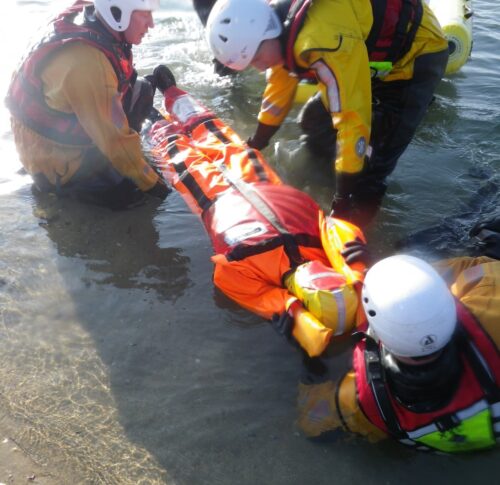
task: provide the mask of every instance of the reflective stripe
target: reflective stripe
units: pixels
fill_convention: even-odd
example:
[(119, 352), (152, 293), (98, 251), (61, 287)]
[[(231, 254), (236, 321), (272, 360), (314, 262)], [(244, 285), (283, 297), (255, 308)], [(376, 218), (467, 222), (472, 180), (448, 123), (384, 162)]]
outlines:
[(456, 414), (460, 419), (462, 421), (480, 412), (489, 407), (487, 402), (483, 399), (483, 400), (479, 401), (470, 407), (464, 410), (457, 412)]
[(334, 74), (331, 70), (323, 61), (318, 61), (311, 65), (311, 68), (315, 70), (319, 79), (327, 88), (327, 94), (329, 105), (329, 111), (333, 113), (337, 113), (341, 111), (340, 93), (337, 80)]
[(475, 284), (484, 278), (484, 270), (483, 265), (479, 264), (475, 266), (467, 269), (463, 271), (461, 276), (466, 284), (469, 285)]
[(283, 109), (277, 105), (269, 102), (266, 98), (264, 98), (261, 105), (261, 111), (264, 112), (269, 113), (273, 116), (275, 117), (279, 117), (282, 113)]
[(496, 402), (498, 403), (494, 403), (491, 407), (492, 416), (495, 417), (500, 417), (500, 402)]
[[(474, 404), (470, 407), (456, 413), (456, 416), (462, 421), (463, 421), (480, 412), (483, 411), (489, 407), (485, 399), (483, 399)], [(417, 439), (425, 435), (435, 432), (440, 431), (435, 424), (431, 424), (424, 427), (408, 432), (408, 436), (413, 439)]]
[(413, 441), (409, 439), (400, 439), (399, 442), (408, 446), (416, 447), (416, 443)]
[(333, 293), (336, 303), (337, 307), (338, 323), (337, 329), (334, 333), (335, 336), (341, 335), (344, 333), (346, 325), (346, 308), (344, 296), (342, 291), (335, 290)]
[(419, 451), (429, 451), (430, 449), (429, 447), (422, 445), (421, 446), (417, 446), (416, 449)]
[(415, 440), (425, 435), (438, 431), (438, 429), (436, 425), (435, 424), (431, 424), (426, 426), (407, 433), (410, 438)]

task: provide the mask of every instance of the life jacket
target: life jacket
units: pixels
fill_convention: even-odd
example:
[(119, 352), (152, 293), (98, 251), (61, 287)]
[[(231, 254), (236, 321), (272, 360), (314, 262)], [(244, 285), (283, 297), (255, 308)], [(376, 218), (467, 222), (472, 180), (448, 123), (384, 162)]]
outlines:
[[(182, 195), (194, 213), (199, 214), (210, 237), (215, 252), (230, 261), (239, 260), (283, 246), (293, 267), (303, 262), (299, 247), (322, 248), (318, 220), (319, 207), (308, 195), (289, 186), (285, 186), (264, 159), (260, 152), (250, 148), (242, 149), (242, 142), (237, 135), (208, 110), (176, 88), (170, 88), (165, 95), (165, 104), (169, 113), (197, 140), (202, 140), (208, 152), (211, 146), (223, 147), (224, 157), (211, 162), (209, 167), (201, 163), (197, 151), (185, 153), (184, 137), (176, 135), (163, 136), (160, 130), (157, 134), (153, 134), (154, 156), (163, 161), (168, 160), (163, 174)], [(292, 213), (290, 207), (297, 208)]]
[[(201, 216), (216, 253), (224, 255), (228, 261), (241, 260), (249, 256), (262, 253), (283, 246), (293, 268), (304, 262), (299, 247), (322, 248), (317, 216), (320, 209), (309, 196), (288, 185), (279, 185), (263, 182), (248, 184), (230, 179), (231, 188), (219, 196), (212, 206)], [(295, 211), (290, 211), (290, 207), (294, 207)]]
[[(369, 34), (365, 42), (368, 52), (371, 67), (373, 71), (386, 73), (391, 70), (393, 64), (403, 57), (410, 49), (421, 21), (423, 13), (423, 8), (421, 0), (371, 0), (372, 9), (374, 21)], [(285, 67), (290, 71), (295, 73), (301, 78), (310, 78), (311, 74), (308, 70), (301, 68), (296, 64), (293, 51), (296, 40), (306, 18), (307, 12), (313, 0), (279, 0), (276, 7), (278, 16), (283, 16), (284, 4), (290, 4), (284, 23), (284, 35)]]
[(457, 339), (462, 372), (457, 382), (456, 389), (450, 399), (439, 409), (428, 412), (413, 412), (396, 399), (389, 389), (384, 368), (381, 364), (379, 346), (371, 337), (366, 336), (356, 345), (353, 356), (358, 402), (361, 409), (372, 424), (402, 443), (420, 450), (454, 453), (492, 447), (500, 438), (500, 355), (495, 345), (467, 309), (457, 301), (458, 327)]
[[(93, 10), (92, 3), (84, 0), (79, 0), (55, 18), (49, 26), (49, 34), (32, 49), (14, 76), (7, 95), (6, 103), (13, 116), (37, 133), (57, 142), (67, 145), (88, 145), (93, 143), (80, 124), (75, 114), (60, 112), (49, 107), (45, 100), (40, 73), (50, 58), (61, 48), (71, 42), (83, 42), (92, 46), (104, 53), (114, 69), (118, 79), (118, 87), (123, 96), (136, 75), (132, 62), (131, 45), (117, 40), (97, 19), (91, 19)], [(74, 23), (76, 16), (85, 10), (85, 21), (79, 25)]]

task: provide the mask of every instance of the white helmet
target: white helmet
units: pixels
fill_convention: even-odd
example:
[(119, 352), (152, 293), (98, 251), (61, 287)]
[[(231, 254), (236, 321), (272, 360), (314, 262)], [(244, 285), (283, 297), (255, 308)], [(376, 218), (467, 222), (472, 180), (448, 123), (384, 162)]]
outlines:
[(214, 6), (207, 21), (207, 40), (214, 55), (218, 61), (234, 70), (243, 70), (251, 63), (262, 41), (278, 37), (282, 30), (282, 25), (276, 13), (266, 0), (218, 0)]
[(444, 347), (450, 340), (455, 330), (457, 318), (454, 299), (444, 280), (440, 276), (429, 264), (418, 258), (407, 255), (396, 255), (382, 260), (376, 264), (367, 272), (362, 292), (362, 302), (370, 327), (385, 347), (397, 357), (418, 357), (428, 355)]
[(159, 9), (160, 5), (160, 0), (94, 0), (95, 10), (98, 12), (109, 27), (116, 31), (124, 31), (129, 27), (132, 12), (136, 10), (151, 11)]

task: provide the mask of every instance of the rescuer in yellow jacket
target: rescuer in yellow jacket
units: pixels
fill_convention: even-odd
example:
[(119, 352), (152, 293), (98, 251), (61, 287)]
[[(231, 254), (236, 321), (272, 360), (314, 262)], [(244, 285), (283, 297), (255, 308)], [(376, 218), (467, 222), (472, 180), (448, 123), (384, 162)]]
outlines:
[(138, 79), (133, 64), (131, 49), (133, 44), (140, 44), (148, 29), (153, 27), (152, 11), (160, 6), (158, 0), (118, 0), (112, 3), (102, 0), (91, 2), (80, 0), (55, 18), (49, 26), (49, 34), (32, 49), (13, 77), (6, 101), (11, 114), (12, 131), (22, 164), (32, 176), (38, 189), (64, 195), (76, 195), (81, 198), (118, 207), (137, 201), (146, 192), (163, 199), (169, 193), (166, 185), (146, 161), (141, 151), (141, 142), (138, 131), (152, 107), (154, 88), (146, 79)]
[(315, 366), (322, 371), (308, 372), (299, 386), (299, 427), (311, 438), (339, 429), (355, 433), (374, 441), (390, 436), (416, 449), (460, 452), (492, 447), (500, 438), (500, 261), (485, 257), (465, 257), (441, 261), (432, 266), (420, 259), (405, 255), (398, 255), (379, 261), (367, 271), (362, 292), (362, 304), (367, 318), (354, 335), (357, 342), (353, 354), (353, 369), (332, 381), (325, 367)]
[(283, 183), (259, 152), (247, 146), (232, 129), (184, 91), (175, 86), (171, 73), (164, 67), (154, 70), (157, 87), (164, 93), (167, 120), (161, 119), (152, 126), (146, 137), (151, 148), (152, 157), (160, 173), (182, 196), (192, 211), (199, 215), (211, 240), (214, 251), (214, 284), (225, 294), (243, 307), (271, 321), (274, 327), (289, 338), (293, 337), (309, 356), (320, 356), (334, 337), (347, 333), (355, 326), (359, 300), (358, 291), (363, 275), (364, 236), (358, 228), (346, 221), (324, 216), (318, 205), (305, 193)]
[(384, 2), (377, 0), (283, 0), (268, 2), (264, 0), (219, 0), (213, 7), (207, 22), (207, 37), (215, 58), (232, 69), (242, 70), (251, 65), (260, 70), (266, 70), (267, 84), (263, 97), (257, 129), (249, 144), (260, 149), (266, 146), (290, 110), (300, 78), (313, 78), (320, 82), (321, 92), (310, 100), (301, 114), (301, 124), (307, 135), (308, 145), (317, 153), (326, 154), (335, 161), (336, 187), (333, 206), (339, 216), (348, 215), (354, 198), (358, 200), (373, 196), (380, 199), (385, 191), (384, 178), (392, 172), (398, 159), (410, 142), (432, 99), (434, 91), (444, 73), (448, 57), (448, 45), (440, 26), (427, 5), (418, 0), (391, 0)]

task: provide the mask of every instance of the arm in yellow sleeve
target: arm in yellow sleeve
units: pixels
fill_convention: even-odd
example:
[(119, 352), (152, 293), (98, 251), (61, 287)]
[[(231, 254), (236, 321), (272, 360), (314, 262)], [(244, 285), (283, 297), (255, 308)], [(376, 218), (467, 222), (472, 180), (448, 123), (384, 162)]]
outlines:
[(294, 324), (292, 334), (295, 339), (307, 353), (311, 357), (316, 357), (322, 354), (329, 344), (333, 334), (333, 330), (325, 326), (310, 312), (305, 309), (299, 301), (291, 305), (290, 310), (294, 319)]
[(260, 273), (258, 265), (253, 265), (251, 261), (258, 260), (258, 256), (254, 256), (241, 261), (227, 262), (224, 257), (216, 256), (212, 258), (215, 263), (214, 278), (214, 284), (230, 298), (243, 307), (269, 320), (275, 315), (280, 315), (288, 311), (292, 315), (294, 320), (292, 332), (293, 336), (301, 346), (311, 357), (320, 355), (328, 345), (333, 334), (333, 330), (324, 326), (321, 322), (305, 309), (295, 296), (282, 286), (280, 281), (282, 272), (277, 272), (276, 284), (272, 283), (270, 277)]
[(139, 135), (129, 127), (121, 102), (121, 96), (118, 92), (116, 75), (105, 55), (95, 48), (84, 44), (76, 43), (61, 50), (44, 72), (43, 77), (45, 85), (52, 86), (52, 91), (47, 92), (50, 101), (50, 96), (58, 106), (51, 106), (62, 111), (74, 112), (82, 126), (98, 148), (121, 174), (133, 180), (144, 191), (151, 189), (158, 180), (158, 176), (144, 160), (141, 150), (141, 143)]
[(258, 117), (258, 122), (271, 126), (279, 126), (283, 121), (292, 107), (295, 94), (299, 80), (296, 76), (291, 76), (289, 71), (280, 66), (268, 70), (267, 75), (267, 84), (264, 92), (260, 111)]
[(494, 262), (494, 260), (485, 256), (479, 257), (461, 257), (446, 259), (431, 263), (445, 280), (450, 287), (457, 279), (461, 273), (469, 268), (485, 263)]
[(435, 264), (449, 285), (452, 292), (470, 311), (500, 349), (500, 323), (498, 317), (500, 313), (500, 261), (486, 257), (465, 257), (446, 260)]
[(312, 51), (308, 59), (309, 66), (314, 69), (319, 80), (326, 88), (323, 92), (323, 101), (331, 113), (333, 126), (337, 131), (337, 151), (335, 163), (335, 171), (352, 174), (362, 172), (370, 138), (371, 122), (371, 80), (367, 53), (364, 43), (358, 40), (343, 38), (344, 48), (336, 52), (328, 52)]
[(316, 437), (328, 432), (340, 429), (360, 435), (373, 442), (386, 438), (385, 434), (368, 421), (357, 403), (354, 371), (349, 371), (338, 383), (331, 380), (316, 384), (299, 383), (298, 410), (298, 427), (309, 437)]

